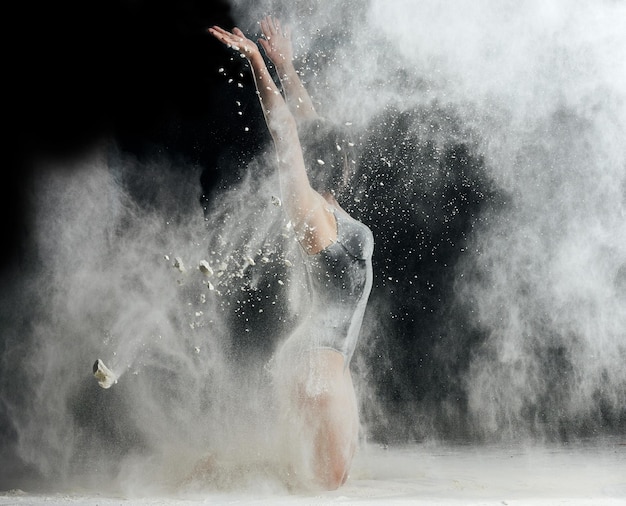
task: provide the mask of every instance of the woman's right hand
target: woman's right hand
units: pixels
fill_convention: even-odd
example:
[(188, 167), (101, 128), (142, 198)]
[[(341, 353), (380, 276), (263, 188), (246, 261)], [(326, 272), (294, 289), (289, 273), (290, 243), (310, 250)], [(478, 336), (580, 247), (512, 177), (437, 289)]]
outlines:
[(291, 30), (287, 27), (283, 28), (278, 20), (270, 16), (267, 16), (260, 21), (262, 32), (265, 38), (259, 39), (259, 42), (270, 59), (277, 67), (284, 63), (291, 63), (293, 59), (293, 51), (291, 37)]
[(238, 51), (249, 60), (257, 54), (260, 55), (259, 47), (252, 41), (246, 37), (241, 30), (235, 27), (232, 32), (230, 32), (218, 26), (214, 26), (208, 29), (209, 33), (228, 46)]

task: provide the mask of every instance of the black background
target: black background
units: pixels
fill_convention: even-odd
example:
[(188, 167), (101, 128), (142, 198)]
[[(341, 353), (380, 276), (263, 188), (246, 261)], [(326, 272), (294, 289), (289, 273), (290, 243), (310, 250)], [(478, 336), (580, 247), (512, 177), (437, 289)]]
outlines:
[[(230, 5), (221, 0), (193, 1), (148, 1), (119, 0), (103, 2), (25, 2), (13, 7), (10, 15), (5, 17), (5, 51), (8, 57), (4, 63), (5, 98), (5, 139), (9, 162), (2, 168), (1, 231), (5, 246), (2, 250), (2, 265), (16, 259), (28, 228), (27, 196), (29, 185), (42, 163), (61, 168), (105, 139), (113, 139), (123, 149), (139, 156), (161, 150), (208, 169), (203, 178), (205, 187), (210, 190), (215, 184), (214, 159), (217, 147), (238, 144), (243, 154), (259, 143), (249, 135), (247, 145), (236, 138), (238, 118), (227, 95), (231, 90), (217, 71), (218, 66), (242, 66), (240, 62), (231, 60), (228, 51), (206, 33), (206, 28), (214, 24), (233, 27)], [(255, 113), (254, 105), (246, 120)]]

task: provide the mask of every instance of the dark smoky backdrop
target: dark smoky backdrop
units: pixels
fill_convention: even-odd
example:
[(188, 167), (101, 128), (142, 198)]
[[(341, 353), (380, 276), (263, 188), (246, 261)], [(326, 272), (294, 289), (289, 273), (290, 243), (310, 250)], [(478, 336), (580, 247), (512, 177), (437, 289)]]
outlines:
[[(270, 432), (252, 421), (268, 418), (267, 368), (276, 345), (289, 335), (303, 302), (297, 249), (280, 208), (271, 142), (246, 61), (210, 37), (205, 28), (217, 24), (259, 36), (259, 18), (270, 12), (293, 26), (297, 67), (320, 113), (350, 129), (359, 166), (343, 206), (372, 229), (375, 237), (374, 285), (353, 365), (361, 408), (363, 437), (383, 445), (423, 441), (566, 440), (623, 433), (626, 429), (626, 158), (623, 141), (626, 132), (623, 6), (601, 1), (593, 13), (582, 3), (555, 2), (549, 9), (538, 1), (522, 6), (485, 1), (455, 9), (437, 2), (319, 1), (117, 1), (109, 2), (56, 2), (14, 6), (9, 18), (6, 71), (8, 164), (2, 168), (2, 272), (0, 338), (0, 488), (58, 486), (84, 476), (82, 483), (98, 487), (103, 476), (155, 477), (154, 460), (183, 463), (182, 454), (243, 446), (259, 449)], [(120, 375), (118, 384), (105, 392), (90, 375), (94, 358), (101, 358)], [(211, 268), (200, 273), (197, 265), (206, 260)]]

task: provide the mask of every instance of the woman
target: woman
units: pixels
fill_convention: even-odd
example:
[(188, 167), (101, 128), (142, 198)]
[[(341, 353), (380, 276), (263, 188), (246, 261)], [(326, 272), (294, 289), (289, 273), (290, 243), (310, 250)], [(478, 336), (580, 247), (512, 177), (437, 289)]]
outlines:
[(236, 28), (229, 32), (219, 27), (208, 29), (211, 34), (246, 57), (251, 66), (266, 122), (276, 149), (283, 204), (303, 251), (311, 300), (310, 311), (278, 352), (276, 361), (279, 398), (284, 403), (285, 443), (291, 454), (290, 467), (299, 477), (327, 489), (336, 489), (345, 482), (356, 447), (358, 434), (358, 410), (349, 365), (356, 344), (372, 282), (371, 258), (374, 238), (366, 226), (350, 217), (338, 204), (334, 192), (345, 185), (350, 167), (346, 145), (336, 130), (319, 117), (293, 65), (293, 53), (289, 30), (282, 30), (279, 22), (270, 16), (261, 21), (263, 36), (258, 42), (277, 69), (285, 95), (284, 99), (272, 78), (257, 45)]

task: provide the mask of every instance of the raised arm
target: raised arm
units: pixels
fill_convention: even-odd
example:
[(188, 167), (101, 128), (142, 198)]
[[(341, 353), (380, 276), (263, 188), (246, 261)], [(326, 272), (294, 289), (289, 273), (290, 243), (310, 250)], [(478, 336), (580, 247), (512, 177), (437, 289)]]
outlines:
[(236, 50), (250, 62), (259, 98), (268, 129), (273, 139), (277, 154), (281, 192), (288, 217), (292, 222), (302, 245), (307, 252), (314, 253), (326, 246), (336, 238), (336, 226), (331, 214), (325, 211), (327, 202), (310, 185), (306, 171), (295, 119), (272, 78), (257, 45), (245, 37), (239, 28), (234, 28), (232, 33), (214, 25), (208, 32), (228, 46)]
[(297, 122), (317, 118), (317, 114), (311, 99), (300, 78), (293, 64), (293, 47), (291, 37), (291, 31), (289, 27), (282, 27), (279, 20), (267, 15), (260, 23), (264, 38), (259, 39), (260, 44), (276, 68), (279, 77), (284, 90), (288, 105)]

